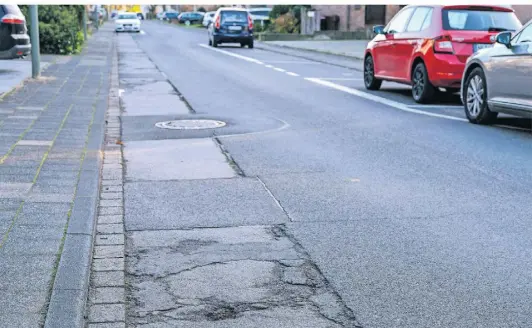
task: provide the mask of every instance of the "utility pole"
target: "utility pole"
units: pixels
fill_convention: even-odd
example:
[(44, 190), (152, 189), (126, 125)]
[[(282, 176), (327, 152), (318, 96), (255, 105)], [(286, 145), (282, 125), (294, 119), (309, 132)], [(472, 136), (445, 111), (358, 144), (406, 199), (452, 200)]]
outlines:
[(30, 24), (31, 32), (30, 30), (31, 46), (32, 68), (32, 78), (38, 78), (40, 74), (40, 46), (39, 33), (38, 10), (38, 5), (29, 5), (30, 17)]

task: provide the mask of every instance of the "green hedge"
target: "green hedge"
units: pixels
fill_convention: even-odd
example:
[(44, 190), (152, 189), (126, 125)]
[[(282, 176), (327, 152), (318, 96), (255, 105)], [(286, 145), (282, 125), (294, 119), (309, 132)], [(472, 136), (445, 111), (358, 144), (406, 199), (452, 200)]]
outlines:
[[(83, 5), (38, 5), (40, 48), (41, 53), (66, 55), (79, 53), (84, 42), (83, 27), (83, 12), (85, 9)], [(30, 28), (30, 23), (28, 6), (22, 4), (20, 8), (26, 18), (28, 28)]]

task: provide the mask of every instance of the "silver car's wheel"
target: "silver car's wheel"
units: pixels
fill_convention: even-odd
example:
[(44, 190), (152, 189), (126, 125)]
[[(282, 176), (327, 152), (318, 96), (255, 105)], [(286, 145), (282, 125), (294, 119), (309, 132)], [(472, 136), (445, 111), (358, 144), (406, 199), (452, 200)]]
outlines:
[(498, 114), (497, 112), (493, 112), (489, 109), (487, 101), (487, 87), (485, 74), (481, 68), (477, 67), (471, 71), (467, 77), (463, 91), (463, 95), (465, 114), (470, 122), (476, 124), (489, 124), (496, 118)]
[(479, 114), (484, 103), (483, 96), (484, 92), (483, 79), (479, 75), (475, 75), (471, 79), (466, 92), (466, 105), (470, 115), (472, 118), (476, 118)]

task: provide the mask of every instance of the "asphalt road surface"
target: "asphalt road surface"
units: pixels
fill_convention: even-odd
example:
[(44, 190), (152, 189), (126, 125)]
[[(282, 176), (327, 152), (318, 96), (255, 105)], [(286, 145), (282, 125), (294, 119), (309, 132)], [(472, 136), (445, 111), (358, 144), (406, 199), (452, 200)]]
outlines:
[(478, 126), (467, 123), (457, 96), (444, 96), (428, 107), (413, 103), (407, 87), (385, 83), (381, 92), (368, 92), (364, 89), (361, 72), (333, 65), (267, 51), (234, 46), (208, 47), (206, 31), (145, 21), (143, 33), (134, 36), (140, 47), (183, 95), (198, 117), (222, 119), (228, 123), (228, 127), (216, 130), (222, 143), (246, 176), (259, 177), (278, 201), (288, 216), (287, 229), (305, 249), (363, 326), (368, 328), (415, 327), (530, 327), (532, 320), (532, 224), (532, 137), (529, 120), (502, 117), (496, 126)]

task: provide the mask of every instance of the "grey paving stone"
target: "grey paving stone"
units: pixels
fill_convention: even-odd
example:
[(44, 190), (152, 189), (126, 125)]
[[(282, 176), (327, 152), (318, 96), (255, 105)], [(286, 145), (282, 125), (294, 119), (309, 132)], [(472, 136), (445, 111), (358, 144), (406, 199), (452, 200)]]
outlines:
[(80, 197), (76, 196), (72, 210), (68, 230), (68, 234), (78, 233), (92, 235), (94, 231), (95, 227), (96, 216), (97, 206), (98, 201), (95, 195), (91, 197)]
[(97, 224), (98, 223), (99, 224), (105, 225), (103, 224), (118, 224), (118, 223), (122, 224), (123, 222), (123, 216), (121, 215), (99, 215)]
[(106, 304), (104, 305), (91, 305), (89, 313), (89, 323), (107, 322), (120, 321), (125, 321), (125, 304)]
[(101, 207), (100, 205), (99, 210), (99, 215), (123, 215), (123, 208), (121, 207)]
[(119, 258), (124, 257), (124, 245), (112, 245), (106, 246), (99, 245), (94, 247), (94, 258), (102, 259), (105, 258)]
[(105, 191), (100, 194), (100, 199), (106, 199), (110, 200), (117, 199), (122, 199), (122, 192), (111, 192)]
[(123, 229), (123, 224), (98, 224), (97, 227), (97, 232), (101, 234), (119, 234), (124, 232)]
[(91, 293), (90, 298), (92, 304), (113, 303), (125, 303), (125, 289), (122, 287), (98, 287), (93, 289)]
[(105, 258), (103, 259), (93, 259), (92, 266), (94, 271), (117, 271), (124, 270), (124, 258)]
[(19, 256), (10, 256), (4, 252), (0, 257), (0, 263), (3, 263), (0, 267), (0, 290), (6, 290), (15, 286), (27, 286), (28, 290), (33, 289), (39, 289), (49, 284), (52, 276), (52, 272), (55, 264), (56, 254), (28, 256), (23, 258)]
[(87, 289), (90, 275), (90, 268), (92, 236), (76, 234), (77, 235), (67, 234), (61, 257), (57, 271), (56, 279), (54, 284), (54, 288), (61, 289)]
[(34, 192), (31, 192), (26, 199), (26, 202), (31, 203), (71, 203), (73, 200), (74, 193), (66, 194), (50, 194)]
[(51, 301), (49, 305), (44, 328), (63, 328), (82, 327), (84, 323), (84, 307), (86, 300), (86, 291), (82, 290), (74, 290), (54, 289), (52, 293)]
[(107, 207), (122, 207), (123, 205), (123, 201), (120, 199), (103, 199), (99, 201), (99, 206), (104, 208)]
[(123, 192), (123, 187), (120, 185), (116, 185), (118, 186), (104, 186), (102, 189), (103, 192)]
[(90, 171), (84, 170), (80, 172), (79, 182), (77, 188), (77, 195), (84, 197), (89, 197), (97, 195), (99, 188), (99, 171)]
[(123, 245), (124, 243), (124, 235), (122, 234), (116, 234), (112, 235), (97, 235), (95, 241), (95, 245)]
[(44, 287), (39, 290), (25, 288), (25, 286), (14, 286), (2, 291), (2, 297), (0, 297), (0, 317), (4, 323), (9, 316), (11, 311), (20, 315), (21, 315), (25, 312), (37, 314), (41, 311), (40, 305), (45, 301), (49, 291)]
[(48, 147), (52, 145), (54, 143), (50, 140), (51, 141), (41, 140), (20, 140), (17, 144), (17, 146), (41, 146)]
[(104, 271), (100, 272), (94, 271), (91, 274), (92, 280), (92, 284), (97, 287), (121, 287), (125, 286), (124, 271)]

